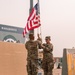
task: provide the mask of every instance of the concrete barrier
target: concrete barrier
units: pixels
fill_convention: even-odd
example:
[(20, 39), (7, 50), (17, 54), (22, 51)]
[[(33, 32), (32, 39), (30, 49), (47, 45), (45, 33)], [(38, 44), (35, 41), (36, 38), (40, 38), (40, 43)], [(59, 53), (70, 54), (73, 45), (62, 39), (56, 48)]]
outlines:
[(18, 43), (2, 42), (0, 42), (0, 75), (27, 75), (26, 68), (26, 56), (27, 54), (24, 44)]
[(75, 49), (64, 49), (63, 54), (62, 69), (62, 75), (75, 75)]

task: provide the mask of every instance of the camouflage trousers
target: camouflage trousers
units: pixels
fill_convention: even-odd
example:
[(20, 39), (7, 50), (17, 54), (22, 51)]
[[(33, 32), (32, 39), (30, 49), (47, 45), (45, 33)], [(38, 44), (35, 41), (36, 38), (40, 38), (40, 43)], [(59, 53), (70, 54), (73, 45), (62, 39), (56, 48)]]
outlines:
[[(30, 60), (28, 60), (27, 63), (27, 69), (28, 75), (37, 75), (38, 71), (36, 64), (38, 62), (34, 61), (34, 62)], [(34, 65), (34, 63), (35, 63), (35, 64)]]
[(44, 73), (44, 75), (53, 75), (53, 71), (52, 73), (54, 66), (54, 62), (50, 62), (46, 60), (42, 62), (42, 66)]

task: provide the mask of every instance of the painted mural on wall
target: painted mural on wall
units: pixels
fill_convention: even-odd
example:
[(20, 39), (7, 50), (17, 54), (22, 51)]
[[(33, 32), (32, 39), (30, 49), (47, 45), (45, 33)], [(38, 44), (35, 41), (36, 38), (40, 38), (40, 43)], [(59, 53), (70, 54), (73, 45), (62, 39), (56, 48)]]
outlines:
[(5, 42), (11, 42), (16, 43), (17, 41), (17, 40), (14, 36), (10, 35), (8, 35), (4, 37), (3, 40)]

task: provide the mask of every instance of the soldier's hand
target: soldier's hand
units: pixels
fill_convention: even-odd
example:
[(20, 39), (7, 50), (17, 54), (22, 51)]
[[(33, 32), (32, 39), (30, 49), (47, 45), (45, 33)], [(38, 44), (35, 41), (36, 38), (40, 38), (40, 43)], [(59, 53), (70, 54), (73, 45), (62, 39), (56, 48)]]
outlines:
[(44, 48), (46, 47), (41, 44), (41, 47)]
[(41, 46), (42, 42), (38, 40), (38, 44), (40, 44)]

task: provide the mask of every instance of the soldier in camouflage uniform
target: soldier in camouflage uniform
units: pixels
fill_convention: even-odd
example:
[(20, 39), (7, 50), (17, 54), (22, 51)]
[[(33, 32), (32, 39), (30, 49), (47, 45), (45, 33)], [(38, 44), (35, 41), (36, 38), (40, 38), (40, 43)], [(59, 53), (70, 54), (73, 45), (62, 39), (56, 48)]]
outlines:
[(51, 42), (50, 44), (51, 38), (50, 40), (50, 36), (48, 36), (45, 38), (46, 44), (45, 42), (42, 46), (43, 50), (43, 56), (42, 67), (44, 71), (44, 75), (53, 75), (52, 73), (53, 67), (54, 69), (54, 64), (52, 50), (53, 52), (53, 46)]
[(38, 69), (37, 68), (38, 62), (37, 58), (38, 60), (38, 47), (37, 49), (38, 44), (37, 41), (34, 41), (34, 37), (33, 33), (30, 33), (29, 36), (29, 41), (26, 42), (25, 46), (27, 50), (27, 69), (28, 75), (37, 75)]

